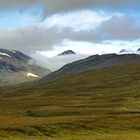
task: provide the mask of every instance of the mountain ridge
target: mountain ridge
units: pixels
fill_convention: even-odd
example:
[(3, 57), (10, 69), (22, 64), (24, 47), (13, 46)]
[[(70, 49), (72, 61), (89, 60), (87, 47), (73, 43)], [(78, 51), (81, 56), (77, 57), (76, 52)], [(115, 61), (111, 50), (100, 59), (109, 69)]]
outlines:
[(42, 79), (51, 80), (52, 80), (64, 75), (69, 75), (84, 72), (90, 70), (101, 69), (106, 67), (110, 67), (112, 66), (125, 64), (130, 63), (140, 62), (140, 55), (136, 54), (105, 54), (103, 55), (93, 55), (84, 59), (79, 60), (71, 63), (67, 64), (58, 70), (54, 72), (51, 73)]

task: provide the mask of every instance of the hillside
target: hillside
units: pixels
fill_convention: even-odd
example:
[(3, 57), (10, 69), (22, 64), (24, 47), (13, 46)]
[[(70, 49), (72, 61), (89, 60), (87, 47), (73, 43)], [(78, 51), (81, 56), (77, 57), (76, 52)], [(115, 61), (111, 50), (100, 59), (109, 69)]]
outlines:
[(73, 139), (77, 137), (82, 139), (86, 135), (88, 140), (96, 138), (101, 139), (106, 139), (105, 138), (110, 140), (115, 139), (124, 140), (123, 134), (127, 139), (139, 139), (140, 125), (139, 126), (140, 118), (140, 63), (130, 63), (132, 64), (119, 65), (98, 70), (93, 70), (86, 72), (65, 76), (53, 81), (47, 81), (43, 80), (32, 83), (22, 84), (18, 86), (10, 87), (9, 86), (8, 91), (6, 86), (1, 89), (0, 100), (0, 135), (3, 136), (11, 135), (14, 136), (30, 136), (28, 135), (37, 136), (35, 135), (44, 136), (55, 136), (54, 139), (57, 137), (67, 136), (71, 135)]
[(57, 79), (57, 78), (62, 76), (74, 74), (84, 72), (91, 70), (94, 70), (109, 67), (117, 65), (129, 64), (133, 63), (140, 62), (140, 55), (136, 54), (119, 54), (121, 55), (113, 54), (106, 54), (104, 55), (94, 55), (84, 59), (74, 62), (68, 64), (64, 66), (60, 69), (56, 71), (51, 73), (44, 78), (46, 80), (50, 80)]
[(33, 80), (37, 78), (40, 78), (50, 73), (50, 70), (40, 67), (36, 65), (34, 60), (30, 57), (23, 53), (18, 51), (12, 51), (4, 49), (0, 49), (0, 86), (3, 85), (18, 83), (22, 82), (27, 81)]

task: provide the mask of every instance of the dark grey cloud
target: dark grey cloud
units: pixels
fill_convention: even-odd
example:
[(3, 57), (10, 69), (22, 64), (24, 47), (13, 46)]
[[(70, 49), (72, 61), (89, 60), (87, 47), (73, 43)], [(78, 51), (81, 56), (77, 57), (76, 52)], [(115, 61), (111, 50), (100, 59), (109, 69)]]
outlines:
[(40, 27), (27, 27), (27, 28), (9, 29), (0, 29), (1, 34), (0, 35), (0, 46), (3, 48), (19, 50), (29, 53), (36, 50), (47, 50), (52, 49), (53, 45), (57, 44), (57, 46), (60, 42), (60, 45), (62, 40), (59, 36), (59, 32), (57, 30), (50, 28), (52, 29), (47, 29)]
[(140, 1), (138, 0), (1, 0), (0, 3), (0, 8), (4, 8), (19, 7), (36, 5), (38, 4), (43, 5), (48, 12), (51, 13), (67, 10), (79, 9), (88, 8), (104, 8), (120, 8), (133, 7), (138, 6), (140, 5)]
[(110, 19), (106, 21), (104, 21), (94, 30), (86, 31), (74, 32), (69, 28), (63, 30), (63, 32), (62, 37), (63, 35), (67, 38), (72, 39), (70, 40), (81, 41), (93, 42), (96, 43), (96, 42), (100, 43), (106, 40), (116, 40), (131, 41), (135, 40), (140, 39), (140, 22), (136, 17), (123, 15), (124, 16), (114, 16)]
[(129, 41), (133, 40), (140, 39), (140, 23), (139, 19), (136, 19), (138, 18), (131, 16), (127, 16), (128, 15), (124, 16), (120, 16), (120, 17), (115, 16), (110, 19), (110, 20), (102, 22), (100, 26), (99, 26), (97, 30), (99, 31), (99, 35), (100, 33), (102, 37), (102, 39), (107, 40), (105, 39), (112, 40), (131, 40)]

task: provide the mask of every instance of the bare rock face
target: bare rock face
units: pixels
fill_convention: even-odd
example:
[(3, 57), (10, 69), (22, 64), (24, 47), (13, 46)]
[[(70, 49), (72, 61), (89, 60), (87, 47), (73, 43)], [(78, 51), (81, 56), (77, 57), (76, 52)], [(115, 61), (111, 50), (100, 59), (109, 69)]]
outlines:
[(11, 51), (4, 49), (0, 49), (0, 71), (3, 72), (12, 72), (27, 71), (28, 69), (28, 63), (31, 59), (30, 57), (18, 51)]
[[(0, 49), (0, 85), (6, 85), (7, 83), (11, 83), (15, 81), (18, 82), (19, 80), (17, 79), (21, 79), (20, 80), (21, 83), (23, 78), (23, 81), (26, 81), (28, 76), (28, 73), (31, 73), (32, 75), (36, 75), (36, 79), (38, 77), (42, 77), (50, 73), (50, 70), (46, 69), (36, 65), (34, 60), (32, 58), (25, 54), (21, 52), (17, 51), (12, 51), (4, 49)], [(6, 79), (6, 83), (5, 81)], [(29, 78), (28, 79), (29, 81)]]

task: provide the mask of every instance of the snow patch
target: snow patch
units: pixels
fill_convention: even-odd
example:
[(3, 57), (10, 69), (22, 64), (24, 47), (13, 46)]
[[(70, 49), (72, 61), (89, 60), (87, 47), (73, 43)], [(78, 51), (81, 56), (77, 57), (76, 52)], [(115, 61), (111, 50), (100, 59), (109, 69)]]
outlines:
[(11, 57), (11, 56), (5, 53), (0, 52), (0, 55)]
[(27, 73), (27, 77), (35, 77), (35, 78), (39, 77), (39, 76), (32, 73)]
[(16, 53), (16, 51), (11, 51), (14, 53)]

